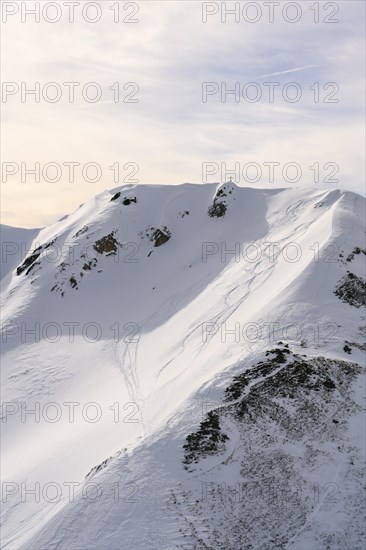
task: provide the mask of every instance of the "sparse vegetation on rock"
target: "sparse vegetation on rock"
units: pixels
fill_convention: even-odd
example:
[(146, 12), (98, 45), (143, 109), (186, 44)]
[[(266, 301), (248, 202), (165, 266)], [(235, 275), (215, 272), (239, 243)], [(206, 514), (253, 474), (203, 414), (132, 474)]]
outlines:
[(76, 279), (74, 275), (73, 274), (70, 278), (70, 284), (72, 288), (74, 288), (78, 289), (78, 284)]
[(35, 249), (31, 255), (24, 259), (23, 263), (15, 270), (18, 276), (26, 270), (26, 275), (30, 274), (29, 273), (35, 266), (40, 264), (40, 262), (37, 262), (38, 258), (41, 256), (42, 252), (48, 248), (53, 245), (54, 241), (51, 241), (45, 245), (41, 245)]
[(346, 353), (351, 354), (352, 352), (352, 348), (347, 344), (345, 344), (343, 348), (343, 351)]
[[(127, 196), (123, 198), (122, 203), (123, 205), (127, 206), (131, 204), (132, 203), (137, 203), (137, 199), (136, 196)], [(111, 198), (110, 202), (115, 201), (121, 196), (121, 192), (118, 192)]]
[(156, 228), (151, 226), (146, 228), (145, 234), (141, 232), (139, 234), (142, 240), (146, 236), (149, 240), (154, 243), (154, 247), (159, 247), (166, 243), (171, 237), (171, 231), (164, 225), (160, 228)]
[[(355, 342), (345, 341), (345, 347), (352, 349), (353, 348), (357, 349), (361, 351), (366, 352), (366, 342), (362, 343)], [(347, 351), (344, 349), (343, 347), (344, 351)]]
[(358, 308), (366, 305), (366, 282), (363, 278), (359, 277), (353, 273), (347, 271), (347, 274), (340, 280), (336, 289), (334, 293), (339, 299), (348, 304), (354, 307)]
[(346, 261), (350, 263), (354, 258), (357, 255), (363, 254), (366, 255), (366, 250), (359, 247), (355, 247), (352, 252), (351, 255), (350, 253), (346, 259)]
[(183, 447), (185, 450), (184, 463), (187, 465), (193, 462), (198, 462), (200, 458), (203, 458), (209, 455), (215, 454), (225, 449), (225, 441), (229, 439), (228, 436), (221, 432), (219, 415), (217, 411), (209, 411), (206, 418), (201, 424), (198, 431), (190, 434), (186, 439), (187, 443)]
[[(239, 439), (232, 450), (207, 466), (200, 464), (200, 479), (207, 480), (207, 489), (203, 488), (203, 496), (200, 500), (178, 494), (175, 503), (183, 519), (200, 518), (192, 522), (196, 528), (204, 517), (204, 529), (193, 531), (188, 524), (187, 531), (199, 548), (231, 549), (238, 548), (254, 549), (258, 547), (273, 550), (286, 547), (294, 535), (300, 531), (314, 511), (314, 498), (309, 498), (309, 472), (315, 472), (323, 466), (325, 457), (338, 452), (346, 462), (352, 449), (345, 446), (348, 421), (355, 414), (361, 412), (361, 407), (353, 397), (354, 382), (363, 370), (361, 366), (350, 362), (320, 357), (304, 359), (288, 350), (286, 363), (276, 362), (277, 358), (281, 361), (283, 354), (270, 352), (274, 357), (265, 363), (260, 362), (235, 377), (226, 391), (226, 403), (210, 412), (211, 416), (226, 419), (231, 440), (231, 430)], [(191, 459), (194, 464), (206, 455), (200, 453), (201, 429), (195, 434), (191, 434), (185, 449), (192, 452)], [(334, 533), (334, 547), (344, 547), (342, 534)], [(232, 468), (239, 471), (232, 485), (225, 483)], [(359, 475), (360, 470), (352, 470), (354, 464), (352, 454), (347, 475)], [(210, 455), (226, 451), (225, 440), (219, 450), (209, 449)], [(331, 539), (330, 544), (324, 547), (333, 548)], [(359, 522), (362, 511), (357, 516)]]
[(171, 238), (171, 234), (166, 227), (165, 225), (162, 230), (158, 229), (155, 230), (151, 236), (150, 240), (154, 242), (154, 247), (158, 247), (164, 244)]
[(118, 192), (114, 195), (112, 196), (114, 197), (112, 197), (110, 202), (115, 201), (120, 197), (121, 193), (122, 192)]
[(118, 250), (118, 246), (121, 246), (119, 242), (114, 238), (115, 231), (113, 231), (107, 235), (96, 241), (93, 246), (94, 250), (100, 254), (106, 254), (107, 256), (112, 255), (116, 255)]
[(232, 184), (226, 184), (219, 188), (216, 193), (212, 205), (208, 209), (208, 215), (211, 217), (222, 217), (226, 214), (228, 206), (225, 198), (232, 194), (234, 187)]
[[(195, 462), (208, 454), (214, 454), (223, 449), (223, 444), (226, 440), (225, 433), (221, 435), (219, 417), (227, 414), (246, 423), (255, 422), (265, 414), (295, 432), (301, 429), (302, 422), (297, 417), (301, 412), (294, 416), (289, 405), (278, 405), (273, 399), (289, 400), (298, 399), (308, 403), (308, 421), (315, 424), (317, 420), (314, 404), (320, 397), (324, 404), (332, 399), (329, 395), (341, 384), (342, 391), (361, 370), (357, 364), (327, 359), (320, 357), (313, 359), (301, 359), (287, 348), (268, 351), (275, 354), (275, 358), (257, 364), (243, 373), (234, 377), (232, 383), (226, 388), (224, 400), (227, 404), (210, 412), (198, 431), (187, 437), (187, 443), (184, 447), (185, 451), (185, 463)], [(284, 354), (288, 355), (289, 362), (283, 361)], [(314, 418), (310, 413), (314, 408)]]
[(97, 259), (95, 258), (85, 263), (84, 264), (82, 268), (85, 271), (91, 271), (92, 269), (93, 268), (97, 266)]
[(130, 197), (126, 197), (122, 202), (122, 204), (126, 206), (131, 204), (133, 203), (137, 203), (137, 198), (134, 196)]
[(214, 200), (213, 204), (209, 207), (208, 211), (208, 215), (211, 217), (223, 217), (225, 214), (227, 210), (227, 205), (223, 202), (219, 202), (221, 201)]

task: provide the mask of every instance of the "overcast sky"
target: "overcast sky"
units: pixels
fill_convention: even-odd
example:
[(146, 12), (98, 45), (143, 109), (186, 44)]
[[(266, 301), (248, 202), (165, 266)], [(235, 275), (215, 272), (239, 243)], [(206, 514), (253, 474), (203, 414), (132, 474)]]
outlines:
[[(26, 227), (41, 227), (72, 211), (96, 193), (135, 180), (144, 183), (178, 184), (185, 182), (220, 181), (227, 179), (220, 167), (224, 162), (229, 170), (239, 163), (240, 172), (237, 184), (260, 187), (283, 186), (340, 187), (364, 193), (364, 1), (322, 2), (284, 2), (272, 6), (274, 20), (270, 23), (270, 7), (262, 2), (240, 2), (239, 22), (231, 14), (223, 21), (222, 3), (176, 0), (120, 3), (119, 22), (115, 22), (116, 2), (102, 1), (82, 12), (85, 2), (75, 5), (74, 22), (69, 22), (70, 8), (64, 1), (53, 2), (37, 23), (23, 8), (33, 6), (35, 2), (2, 2), (2, 77), (3, 81), (2, 200), (2, 223)], [(22, 98), (21, 92), (35, 87), (37, 81), (41, 90), (39, 103), (29, 94)], [(40, 163), (40, 182), (24, 170), (34, 168), (36, 162)], [(236, 82), (241, 97), (219, 93), (234, 88)], [(74, 87), (75, 101), (69, 101), (71, 87), (64, 82), (81, 83)], [(70, 181), (71, 162), (80, 163), (74, 167), (74, 182)], [(202, 163), (211, 163), (206, 168), (214, 173), (205, 177)], [(92, 165), (81, 173), (87, 162), (100, 166), (100, 174)], [(268, 163), (277, 163), (272, 180)], [(206, 101), (202, 97), (203, 83), (208, 83)], [(92, 102), (98, 90), (102, 94), (100, 100)], [(301, 178), (296, 178), (297, 166), (301, 166)], [(61, 89), (60, 101), (51, 102)], [(227, 8), (233, 8), (236, 2), (226, 2)], [(115, 102), (118, 83), (120, 101)], [(96, 23), (85, 21), (100, 18)], [(59, 18), (55, 23), (45, 21)]]

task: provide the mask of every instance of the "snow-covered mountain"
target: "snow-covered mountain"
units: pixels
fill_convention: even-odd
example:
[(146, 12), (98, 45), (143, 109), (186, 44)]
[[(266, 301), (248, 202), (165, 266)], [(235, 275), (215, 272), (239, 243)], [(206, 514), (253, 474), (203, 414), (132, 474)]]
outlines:
[(70, 215), (41, 230), (3, 230), (2, 325), (2, 549), (168, 550), (174, 548), (235, 550), (319, 549), (362, 549), (365, 541), (363, 510), (365, 298), (365, 201), (361, 196), (341, 190), (291, 189), (254, 190), (229, 183), (179, 186), (129, 185), (99, 194)]

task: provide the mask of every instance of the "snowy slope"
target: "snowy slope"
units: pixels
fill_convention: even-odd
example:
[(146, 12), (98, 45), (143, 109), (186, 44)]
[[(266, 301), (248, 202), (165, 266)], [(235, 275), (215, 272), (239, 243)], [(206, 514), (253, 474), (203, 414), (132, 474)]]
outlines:
[[(361, 548), (363, 542), (359, 472), (363, 454), (362, 386), (364, 303), (362, 279), (365, 269), (364, 198), (349, 192), (308, 189), (250, 189), (227, 185), (127, 186), (99, 194), (70, 215), (35, 234), (27, 255), (10, 257), (2, 291), (3, 331), (2, 381), (3, 419), (3, 548), (96, 548), (100, 549), (195, 548)], [(262, 410), (253, 424), (244, 429), (235, 409), (223, 409), (226, 389), (234, 377), (266, 360), (265, 351), (288, 344), (293, 362), (305, 354), (316, 378), (321, 359), (354, 362), (352, 377), (345, 378), (343, 363), (329, 363), (339, 370), (337, 389), (320, 401), (336, 411), (349, 403), (349, 412), (329, 435), (326, 426), (329, 410), (318, 409), (321, 441), (309, 418), (308, 429), (300, 439), (269, 424)], [(273, 476), (280, 484), (290, 479), (293, 487), (298, 483), (305, 483), (293, 516), (276, 502), (267, 503), (268, 492), (234, 502), (213, 495), (212, 488)], [(197, 431), (208, 410), (220, 410), (221, 428), (229, 438), (217, 451), (185, 469), (183, 447), (189, 434)], [(297, 425), (305, 418), (301, 408), (318, 401), (295, 381)], [(262, 435), (266, 429), (272, 435), (270, 450)], [(328, 502), (330, 489), (335, 491), (337, 502)], [(263, 468), (259, 474), (254, 465), (263, 459)], [(75, 484), (75, 497), (70, 498), (70, 484)], [(273, 453), (281, 454), (275, 469)], [(284, 510), (276, 515), (267, 507)], [(264, 383), (265, 373), (253, 386)], [(261, 395), (267, 396), (268, 379)], [(243, 515), (251, 522), (240, 525)], [(291, 371), (290, 356), (284, 366)]]

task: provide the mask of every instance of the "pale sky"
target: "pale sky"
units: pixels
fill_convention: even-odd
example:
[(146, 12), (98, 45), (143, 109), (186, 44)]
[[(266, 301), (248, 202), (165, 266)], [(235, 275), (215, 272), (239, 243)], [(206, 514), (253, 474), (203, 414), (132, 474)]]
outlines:
[[(268, 2), (240, 2), (239, 22), (229, 15), (223, 22), (222, 2), (171, 0), (120, 3), (120, 22), (114, 22), (116, 1), (85, 2), (80, 0), (75, 3), (74, 23), (69, 22), (69, 7), (66, 1), (53, 2), (38, 24), (25, 10), (37, 2), (2, 2), (2, 214), (2, 223), (21, 227), (42, 227), (69, 213), (98, 192), (119, 186), (138, 167), (135, 178), (141, 183), (174, 184), (203, 181), (203, 163), (209, 163), (214, 173), (205, 180), (209, 182), (226, 180), (226, 174), (219, 167), (225, 162), (228, 169), (240, 164), (239, 184), (260, 187), (304, 186), (348, 189), (364, 194), (364, 14), (364, 1), (322, 2), (281, 2), (273, 6), (274, 19), (271, 23)], [(283, 177), (283, 169), (289, 162), (301, 166), (301, 177), (296, 184)], [(99, 181), (87, 181), (99, 175), (91, 167), (84, 178), (82, 168), (88, 163), (96, 163), (102, 172)], [(22, 98), (21, 92), (35, 87), (37, 81), (40, 87), (40, 102), (29, 94)], [(255, 183), (256, 173), (244, 169), (252, 163), (261, 168), (261, 177)], [(114, 102), (118, 81), (121, 99), (129, 97), (139, 102)], [(37, 161), (40, 167), (40, 181), (25, 171), (34, 167)], [(239, 96), (229, 95), (222, 101), (220, 91), (234, 89), (236, 84)], [(268, 163), (277, 163), (274, 181), (269, 181)], [(84, 4), (93, 4), (86, 11), (87, 19), (100, 18), (96, 23), (85, 21), (83, 15)], [(69, 102), (70, 82), (79, 83), (74, 89), (75, 101)], [(207, 101), (202, 100), (202, 83), (209, 83)], [(70, 163), (80, 163), (75, 167), (74, 182), (69, 181)], [(60, 170), (58, 176), (52, 166), (42, 174), (49, 163), (58, 163)], [(53, 103), (49, 101), (57, 91), (61, 92), (60, 100)], [(110, 166), (120, 166), (119, 182)], [(102, 95), (99, 101), (89, 102), (99, 89)], [(300, 91), (302, 97), (296, 102), (289, 101)], [(269, 98), (270, 84), (274, 94), (272, 103)], [(227, 8), (233, 8), (236, 2), (226, 2)], [(318, 165), (319, 184), (314, 181)], [(135, 23), (123, 22), (124, 18), (139, 21)], [(251, 178), (252, 182), (244, 178), (243, 171)], [(57, 19), (53, 24), (44, 19)], [(59, 181), (46, 181), (57, 176)], [(87, 86), (92, 81), (98, 86)]]

